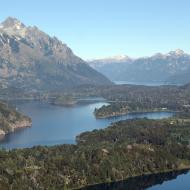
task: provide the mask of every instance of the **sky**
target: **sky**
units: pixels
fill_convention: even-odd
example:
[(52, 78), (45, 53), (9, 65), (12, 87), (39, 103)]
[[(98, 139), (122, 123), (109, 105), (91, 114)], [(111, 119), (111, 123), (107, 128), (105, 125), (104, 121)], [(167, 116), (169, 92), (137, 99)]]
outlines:
[(100, 58), (117, 55), (127, 55), (134, 58), (144, 56), (149, 56), (159, 52), (165, 53), (172, 50), (179, 49), (183, 49), (185, 52), (190, 53), (190, 0), (33, 0), (29, 1), (25, 0), (0, 0), (0, 23), (8, 16), (16, 17), (26, 25), (36, 26), (45, 32), (52, 36), (56, 36), (70, 47), (74, 52), (77, 55), (84, 59), (89, 59)]

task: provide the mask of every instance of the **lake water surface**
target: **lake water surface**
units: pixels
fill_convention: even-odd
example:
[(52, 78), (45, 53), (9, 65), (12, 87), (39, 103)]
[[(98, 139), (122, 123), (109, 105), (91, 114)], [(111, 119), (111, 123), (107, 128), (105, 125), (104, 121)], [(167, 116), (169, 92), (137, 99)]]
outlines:
[(167, 83), (161, 82), (138, 82), (124, 81), (112, 81), (117, 85), (121, 85), (126, 84), (133, 85), (137, 85), (152, 86), (158, 86), (167, 85)]
[(116, 182), (105, 184), (100, 184), (92, 186), (82, 188), (81, 190), (189, 190), (190, 188), (190, 181), (189, 183), (190, 176), (190, 172), (186, 171), (177, 171), (175, 172), (171, 172), (158, 174), (154, 174), (141, 176), (127, 179), (129, 180), (124, 181)]
[[(105, 104), (107, 104), (106, 101), (89, 103), (89, 99), (85, 105), (85, 103), (71, 107), (66, 107), (56, 106), (36, 101), (22, 101), (12, 102), (17, 107), (19, 111), (32, 118), (32, 127), (20, 130), (14, 133), (8, 135), (0, 144), (2, 146), (6, 148), (17, 148), (30, 147), (36, 145), (51, 145), (67, 143), (75, 143), (75, 137), (82, 132), (89, 131), (94, 129), (98, 129), (107, 127), (110, 123), (124, 119), (143, 118), (145, 117), (153, 119), (157, 119), (166, 118), (173, 115), (169, 112), (149, 113), (137, 113), (129, 114), (125, 116), (109, 118), (110, 119), (96, 119), (93, 114), (94, 109), (100, 107)], [(94, 100), (98, 101), (97, 99)]]
[[(102, 106), (103, 105), (107, 104), (104, 100), (96, 99), (95, 98), (92, 102), (89, 98), (86, 102), (72, 107), (66, 107), (56, 106), (36, 101), (22, 101), (12, 102), (17, 107), (19, 111), (31, 117), (32, 119), (32, 127), (20, 130), (7, 136), (0, 144), (1, 147), (10, 148), (16, 148), (31, 147), (35, 145), (53, 145), (67, 143), (75, 143), (75, 137), (82, 132), (89, 131), (94, 129), (98, 129), (107, 127), (110, 123), (125, 119), (142, 118), (146, 117), (152, 119), (158, 119), (170, 117), (174, 114), (170, 112), (146, 113), (134, 113), (119, 117), (115, 117), (107, 119), (96, 119), (93, 114), (94, 109)], [(177, 176), (182, 173), (173, 174), (165, 175), (164, 174), (147, 176), (128, 180), (125, 182), (121, 182), (110, 185), (103, 184), (103, 186), (90, 187), (90, 189), (105, 190), (128, 190), (140, 190), (144, 189), (155, 190), (190, 190), (190, 185), (189, 181), (190, 177), (190, 173), (180, 175), (178, 178)]]

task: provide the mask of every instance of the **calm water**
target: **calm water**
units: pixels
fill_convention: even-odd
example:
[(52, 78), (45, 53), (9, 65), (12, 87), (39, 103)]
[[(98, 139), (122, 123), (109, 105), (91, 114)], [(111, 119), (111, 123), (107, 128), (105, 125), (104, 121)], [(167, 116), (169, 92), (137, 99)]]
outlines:
[(189, 190), (190, 188), (190, 183), (189, 181), (190, 177), (190, 173), (187, 172), (189, 171), (182, 171), (180, 172), (172, 172), (159, 174), (155, 174), (142, 176), (131, 178), (125, 181), (115, 182), (116, 183), (102, 184), (96, 185), (83, 188), (80, 190)]
[(10, 148), (29, 147), (36, 145), (51, 145), (67, 143), (75, 143), (75, 137), (82, 132), (86, 131), (90, 131), (94, 129), (104, 128), (108, 126), (112, 122), (114, 122), (123, 119), (141, 118), (145, 117), (153, 119), (167, 118), (173, 114), (168, 112), (152, 113), (143, 113), (129, 114), (125, 116), (118, 117), (107, 119), (101, 119), (97, 120), (93, 114), (94, 109), (102, 106), (106, 102), (100, 102), (92, 103), (77, 105), (72, 107), (68, 107), (54, 106), (46, 103), (38, 102), (27, 102), (19, 101), (14, 103), (19, 111), (31, 117), (32, 119), (32, 127), (20, 130), (7, 136), (0, 144), (2, 146), (6, 148)]
[[(190, 171), (189, 173), (178, 175), (180, 176), (175, 176), (175, 173), (173, 177), (173, 179), (169, 179), (169, 181), (165, 181), (165, 178), (164, 181), (161, 183), (163, 184), (158, 184), (153, 186), (153, 187), (148, 188), (148, 190), (190, 190)], [(162, 177), (163, 177), (163, 173), (162, 175), (159, 176)]]
[[(23, 129), (9, 135), (1, 142), (0, 146), (7, 148), (13, 148), (30, 147), (36, 145), (51, 145), (67, 143), (75, 143), (75, 137), (80, 133), (86, 131), (90, 131), (94, 129), (104, 128), (108, 126), (110, 123), (124, 119), (141, 118), (146, 117), (152, 119), (157, 119), (166, 118), (172, 116), (173, 114), (169, 112), (149, 113), (141, 113), (129, 114), (125, 116), (118, 117), (106, 119), (96, 119), (93, 114), (94, 109), (106, 104), (108, 104), (100, 99), (96, 99), (92, 101), (89, 100), (85, 103), (71, 107), (67, 107), (55, 106), (45, 103), (34, 101), (21, 101), (13, 102), (20, 112), (24, 113), (32, 118), (33, 124), (31, 128)], [(141, 190), (145, 189), (154, 190), (190, 190), (190, 185), (189, 181), (190, 177), (190, 173), (186, 174), (178, 175), (182, 173), (173, 173), (166, 175), (163, 174), (159, 175), (153, 175), (135, 178), (128, 180), (124, 182), (120, 182), (107, 185), (108, 184), (99, 185), (94, 187), (90, 187), (90, 190), (132, 190)]]
[(115, 81), (113, 82), (117, 85), (127, 84), (134, 85), (138, 85), (151, 86), (155, 86), (168, 85), (166, 83), (162, 82), (137, 82), (123, 81)]

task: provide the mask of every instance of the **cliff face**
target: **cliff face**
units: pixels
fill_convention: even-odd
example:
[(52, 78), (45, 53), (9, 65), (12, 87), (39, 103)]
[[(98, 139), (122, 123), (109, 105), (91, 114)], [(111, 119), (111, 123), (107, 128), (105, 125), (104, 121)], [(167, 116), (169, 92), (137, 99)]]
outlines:
[(0, 103), (0, 138), (2, 138), (7, 134), (21, 128), (30, 127), (32, 124), (32, 122), (30, 118), (23, 115), (18, 112), (13, 108), (10, 108), (7, 104), (3, 103)]
[(19, 121), (15, 121), (17, 122), (10, 124), (13, 131), (20, 128), (30, 127), (32, 123), (30, 119), (26, 118)]
[(79, 85), (88, 84), (98, 85), (111, 83), (108, 79), (87, 65), (85, 61), (75, 55), (70, 48), (55, 37), (51, 37), (37, 28), (38, 27), (28, 27), (16, 19), (14, 18), (7, 18), (4, 22), (0, 24), (0, 82), (3, 86), (8, 87), (12, 86), (14, 87), (39, 90), (46, 90), (61, 89)]

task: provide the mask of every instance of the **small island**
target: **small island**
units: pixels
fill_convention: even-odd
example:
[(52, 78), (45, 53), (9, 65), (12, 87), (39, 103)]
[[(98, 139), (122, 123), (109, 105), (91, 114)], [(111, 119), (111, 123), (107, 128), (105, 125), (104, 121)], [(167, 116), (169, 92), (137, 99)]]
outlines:
[(65, 106), (72, 106), (76, 104), (77, 104), (77, 102), (76, 98), (72, 97), (74, 96), (68, 95), (60, 95), (58, 96), (54, 99), (53, 99), (51, 103), (54, 105)]
[(27, 127), (31, 127), (32, 123), (31, 119), (28, 117), (23, 115), (15, 110), (15, 108), (11, 107), (6, 103), (4, 103), (0, 102), (0, 138), (2, 139), (4, 138), (6, 134), (16, 131), (18, 129), (24, 128)]

